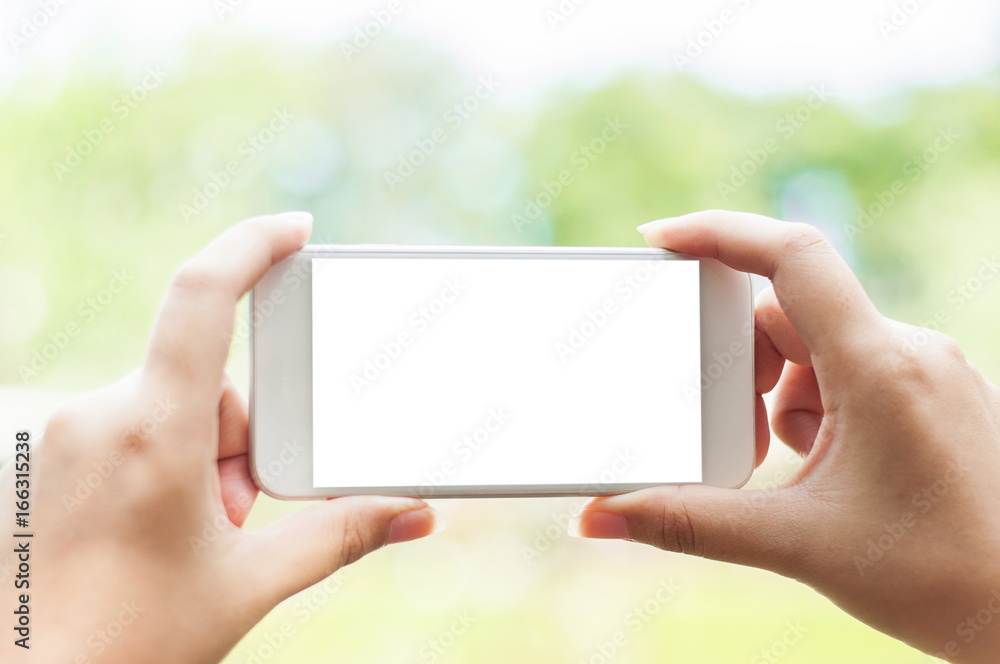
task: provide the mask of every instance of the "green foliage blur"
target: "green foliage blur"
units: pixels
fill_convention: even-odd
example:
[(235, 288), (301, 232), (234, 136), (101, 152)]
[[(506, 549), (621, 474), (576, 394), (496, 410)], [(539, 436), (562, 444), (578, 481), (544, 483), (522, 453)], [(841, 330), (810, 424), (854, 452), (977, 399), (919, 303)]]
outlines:
[[(933, 324), (960, 341), (970, 359), (994, 381), (1000, 379), (1000, 280), (982, 277), (1000, 247), (1000, 72), (945, 88), (907, 90), (864, 105), (846, 104), (825, 88), (770, 98), (744, 99), (684, 76), (640, 69), (591, 86), (568, 83), (516, 104), (482, 83), (488, 72), (468, 72), (429, 44), (390, 38), (348, 64), (339, 52), (259, 45), (221, 48), (204, 43), (173, 71), (139, 68), (126, 78), (72, 71), (63, 78), (23, 80), (0, 103), (0, 287), (6, 302), (0, 329), (0, 384), (11, 398), (48, 391), (66, 395), (111, 381), (141, 363), (160, 297), (176, 267), (232, 222), (263, 212), (309, 209), (317, 218), (313, 241), (472, 244), (641, 245), (636, 224), (700, 209), (728, 207), (817, 224), (839, 246), (884, 314), (913, 324)], [(738, 662), (745, 661), (918, 663), (928, 659), (853, 620), (809, 589), (767, 573), (671, 555), (625, 543), (573, 541), (562, 534), (578, 500), (443, 501), (452, 527), (441, 536), (375, 553), (323, 585), (286, 602), (234, 650), (226, 662), (605, 662)], [(779, 484), (796, 462), (777, 444), (750, 486)], [(300, 506), (261, 498), (249, 522), (254, 529)], [(237, 382), (246, 386), (247, 343), (237, 338), (229, 367)]]

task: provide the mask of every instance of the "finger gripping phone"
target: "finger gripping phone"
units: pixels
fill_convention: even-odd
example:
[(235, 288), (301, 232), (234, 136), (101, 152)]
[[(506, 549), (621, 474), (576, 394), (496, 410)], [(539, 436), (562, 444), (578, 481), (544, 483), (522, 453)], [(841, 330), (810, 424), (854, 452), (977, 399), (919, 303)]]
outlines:
[(251, 294), (251, 469), (258, 486), (272, 497), (305, 499), (354, 494), (380, 494), (430, 497), (603, 495), (663, 484), (742, 485), (754, 467), (753, 306), (750, 278), (717, 262), (654, 249), (549, 247), (415, 247), (356, 245), (310, 245), (272, 268)]

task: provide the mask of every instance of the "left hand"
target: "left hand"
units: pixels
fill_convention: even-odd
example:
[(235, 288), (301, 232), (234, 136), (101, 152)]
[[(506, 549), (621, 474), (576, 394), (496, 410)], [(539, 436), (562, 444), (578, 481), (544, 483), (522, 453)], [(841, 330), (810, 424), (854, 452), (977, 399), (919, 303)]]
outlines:
[[(5, 553), (9, 571), (16, 573), (15, 543), (30, 542), (30, 589), (16, 590), (10, 578), (1, 586), (0, 609), (10, 623), (21, 593), (30, 594), (31, 651), (16, 646), (8, 625), (0, 660), (43, 662), (218, 662), (274, 605), (383, 545), (423, 537), (441, 523), (428, 505), (417, 499), (362, 496), (340, 498), (313, 505), (254, 533), (240, 529), (257, 495), (248, 467), (248, 424), (246, 404), (224, 373), (236, 304), (271, 266), (303, 246), (311, 231), (312, 218), (305, 212), (252, 218), (230, 228), (177, 272), (160, 310), (144, 367), (113, 385), (75, 399), (60, 408), (46, 427), (43, 444), (31, 450), (31, 540), (8, 539)], [(14, 524), (15, 465), (9, 462), (0, 474), (0, 523)]]

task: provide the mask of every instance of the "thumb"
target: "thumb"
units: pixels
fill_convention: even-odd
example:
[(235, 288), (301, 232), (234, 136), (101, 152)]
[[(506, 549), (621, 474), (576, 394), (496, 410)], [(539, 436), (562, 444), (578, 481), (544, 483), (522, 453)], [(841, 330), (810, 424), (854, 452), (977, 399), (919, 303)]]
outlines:
[(445, 522), (442, 516), (421, 499), (378, 496), (347, 496), (312, 505), (249, 535), (251, 539), (247, 561), (257, 572), (254, 576), (268, 580), (267, 594), (273, 605), (318, 582), (384, 545), (417, 539), (443, 530)]
[(768, 569), (794, 575), (807, 539), (804, 526), (809, 514), (798, 508), (795, 487), (760, 490), (724, 489), (700, 485), (656, 487), (614, 496), (595, 498), (588, 502), (569, 524), (569, 533), (577, 537), (623, 539), (645, 543), (666, 550)]

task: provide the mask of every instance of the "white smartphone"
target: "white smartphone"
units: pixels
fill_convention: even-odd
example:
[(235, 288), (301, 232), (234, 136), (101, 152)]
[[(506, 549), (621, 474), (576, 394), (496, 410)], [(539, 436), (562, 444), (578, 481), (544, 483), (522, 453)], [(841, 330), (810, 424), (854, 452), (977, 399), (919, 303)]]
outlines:
[(251, 294), (250, 464), (256, 483), (265, 493), (280, 499), (311, 499), (357, 493), (435, 497), (605, 495), (665, 484), (743, 485), (755, 467), (752, 288), (749, 276), (715, 262), (656, 249), (561, 247), (445, 247), (378, 245), (310, 245), (270, 269)]

